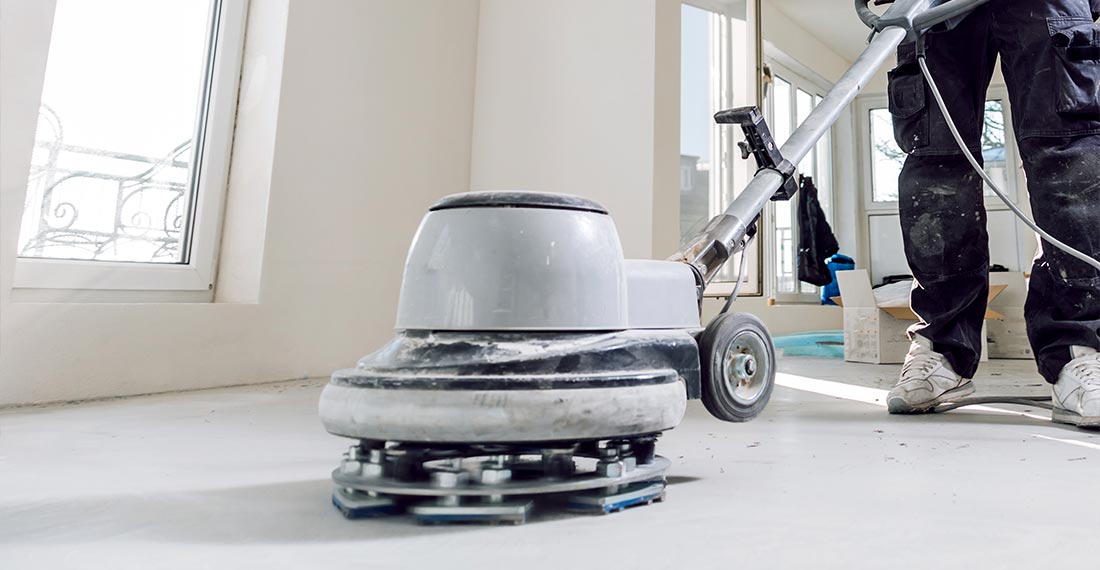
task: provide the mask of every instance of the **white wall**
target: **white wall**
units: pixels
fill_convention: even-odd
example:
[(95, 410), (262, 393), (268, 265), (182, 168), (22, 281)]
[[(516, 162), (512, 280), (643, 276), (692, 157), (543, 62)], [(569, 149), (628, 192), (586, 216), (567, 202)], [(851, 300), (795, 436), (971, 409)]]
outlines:
[[(328, 375), (333, 369), (350, 365), (390, 336), (404, 254), (421, 215), (435, 198), (468, 188), (478, 15), (478, 0), (308, 0), (252, 0), (250, 23), (276, 27), (250, 36), (241, 101), (256, 103), (242, 117), (241, 129), (256, 128), (260, 132), (238, 133), (238, 145), (244, 171), (231, 173), (230, 216), (247, 207), (261, 212), (249, 221), (263, 240), (248, 246), (248, 236), (226, 236), (236, 246), (227, 263), (243, 263), (252, 256), (262, 256), (262, 272), (251, 287), (255, 302), (112, 304), (14, 302), (11, 295), (13, 260), (52, 14), (52, 1), (0, 0), (0, 117), (0, 253), (0, 404), (111, 396)], [(279, 38), (285, 27), (285, 46), (254, 45), (253, 38)], [(230, 300), (249, 301), (247, 277), (241, 291)]]
[[(667, 0), (607, 0), (596, 2), (580, 0), (482, 0), (481, 9), (471, 175), (473, 189), (521, 189), (572, 193), (594, 198), (607, 207), (615, 219), (628, 257), (664, 257), (674, 252), (678, 202), (664, 200), (661, 211), (654, 211), (655, 196), (665, 189), (674, 196), (678, 188), (678, 55), (679, 3)], [(657, 25), (663, 26), (662, 74), (661, 91), (657, 91)], [(654, 132), (664, 128), (660, 143)]]
[(793, 57), (828, 81), (835, 82), (847, 69), (851, 63), (832, 48), (821, 41), (808, 30), (781, 11), (769, 0), (762, 0), (762, 32), (764, 40), (773, 44), (789, 56)]

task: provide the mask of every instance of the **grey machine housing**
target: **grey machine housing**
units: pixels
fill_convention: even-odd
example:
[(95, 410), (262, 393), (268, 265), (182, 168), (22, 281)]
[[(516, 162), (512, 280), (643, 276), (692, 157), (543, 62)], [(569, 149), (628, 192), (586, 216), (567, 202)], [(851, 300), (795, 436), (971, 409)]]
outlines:
[(701, 330), (697, 277), (691, 265), (674, 261), (625, 260), (616, 227), (605, 208), (593, 200), (571, 195), (512, 191), (463, 193), (435, 202), (420, 224), (407, 257), (397, 313), (396, 336), (382, 348), (360, 360), (355, 368), (337, 371), (321, 396), (320, 417), (330, 433), (366, 440), (430, 443), (513, 443), (591, 440), (657, 433), (675, 427), (683, 418), (687, 399), (700, 397), (700, 357), (695, 337)]

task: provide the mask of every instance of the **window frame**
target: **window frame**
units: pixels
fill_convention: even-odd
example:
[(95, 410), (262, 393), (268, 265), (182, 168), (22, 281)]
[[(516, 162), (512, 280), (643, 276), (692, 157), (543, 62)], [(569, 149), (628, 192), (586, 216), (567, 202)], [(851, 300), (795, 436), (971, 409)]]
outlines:
[[(212, 31), (204, 53), (206, 79), (205, 90), (196, 110), (196, 118), (205, 117), (205, 121), (197, 120), (195, 130), (197, 172), (190, 174), (193, 181), (191, 202), (189, 242), (181, 245), (186, 253), (187, 263), (164, 263), (82, 260), (16, 257), (13, 289), (135, 290), (150, 291), (208, 291), (212, 300), (218, 250), (236, 117), (238, 93), (243, 57), (248, 0), (214, 0), (211, 4)], [(193, 293), (186, 298), (193, 301)]]
[[(811, 101), (818, 97), (823, 99), (831, 89), (833, 85), (823, 77), (765, 41), (765, 58), (773, 77), (781, 77), (791, 85), (792, 116), (792, 133), (798, 128), (796, 95), (799, 89), (811, 95)], [(796, 292), (778, 292), (779, 275), (776, 237), (777, 231), (775, 204), (770, 202), (765, 211), (765, 230), (764, 244), (766, 273), (769, 277), (765, 285), (768, 296), (781, 304), (820, 304), (820, 288), (815, 287), (814, 292), (803, 292), (796, 273), (796, 281), (799, 285)], [(837, 171), (835, 157), (836, 133), (831, 127), (828, 135), (830, 148), (828, 169), (829, 193), (828, 202), (831, 206), (828, 213), (829, 223), (833, 223), (836, 200), (835, 194)], [(792, 219), (791, 230), (794, 236), (791, 242), (797, 245), (797, 227), (796, 202), (792, 200)], [(774, 97), (768, 97), (765, 102), (764, 115), (770, 119), (774, 116)]]

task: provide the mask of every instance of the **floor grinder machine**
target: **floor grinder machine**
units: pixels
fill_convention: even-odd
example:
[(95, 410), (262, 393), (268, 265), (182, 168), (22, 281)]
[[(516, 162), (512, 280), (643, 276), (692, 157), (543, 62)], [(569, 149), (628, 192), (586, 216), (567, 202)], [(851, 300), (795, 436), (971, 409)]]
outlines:
[(861, 16), (877, 33), (857, 61), (780, 149), (757, 107), (719, 111), (716, 122), (741, 126), (743, 155), (753, 155), (759, 168), (750, 184), (682, 250), (665, 261), (625, 260), (613, 220), (599, 203), (578, 196), (525, 192), (474, 192), (447, 197), (434, 204), (422, 221), (407, 256), (396, 320), (396, 337), (352, 368), (335, 372), (320, 399), (320, 416), (328, 432), (356, 440), (334, 472), (334, 504), (350, 518), (409, 511), (421, 522), (524, 522), (536, 496), (558, 501), (571, 510), (605, 513), (662, 500), (669, 461), (654, 453), (658, 435), (682, 421), (688, 399), (701, 399), (713, 416), (726, 421), (750, 421), (767, 405), (777, 370), (773, 343), (765, 326), (754, 315), (724, 311), (703, 328), (699, 318), (704, 289), (728, 259), (747, 248), (768, 200), (789, 200), (796, 192), (795, 167), (892, 52), (904, 40), (980, 4), (985, 0), (899, 0), (880, 18), (867, 10), (867, 0), (855, 1)]

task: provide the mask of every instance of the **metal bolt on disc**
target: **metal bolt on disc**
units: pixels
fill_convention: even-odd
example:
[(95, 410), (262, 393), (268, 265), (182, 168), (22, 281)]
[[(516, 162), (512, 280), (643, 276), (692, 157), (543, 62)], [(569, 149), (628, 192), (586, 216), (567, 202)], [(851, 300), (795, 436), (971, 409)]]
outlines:
[(411, 513), (422, 523), (523, 523), (531, 509), (534, 497), (555, 494), (567, 495), (572, 509), (612, 512), (637, 504), (647, 504), (663, 498), (664, 474), (670, 465), (668, 460), (653, 453), (655, 435), (640, 438), (579, 443), (569, 446), (542, 449), (523, 446), (456, 446), (432, 448), (400, 444), (364, 451), (353, 447), (333, 474), (335, 487), (334, 502), (349, 518), (396, 512), (398, 507)]
[[(335, 483), (343, 487), (389, 495), (432, 496), (456, 495), (461, 496), (524, 495), (581, 491), (658, 478), (662, 476), (671, 464), (662, 456), (655, 456), (649, 464), (635, 465), (633, 469), (627, 472), (625, 462), (604, 463), (604, 467), (596, 471), (579, 472), (566, 478), (555, 477), (513, 478), (495, 485), (485, 485), (459, 473), (441, 470), (432, 472), (434, 476), (428, 480), (403, 480), (387, 476), (375, 477), (351, 474), (338, 467), (332, 474)], [(608, 475), (601, 475), (600, 471)]]

